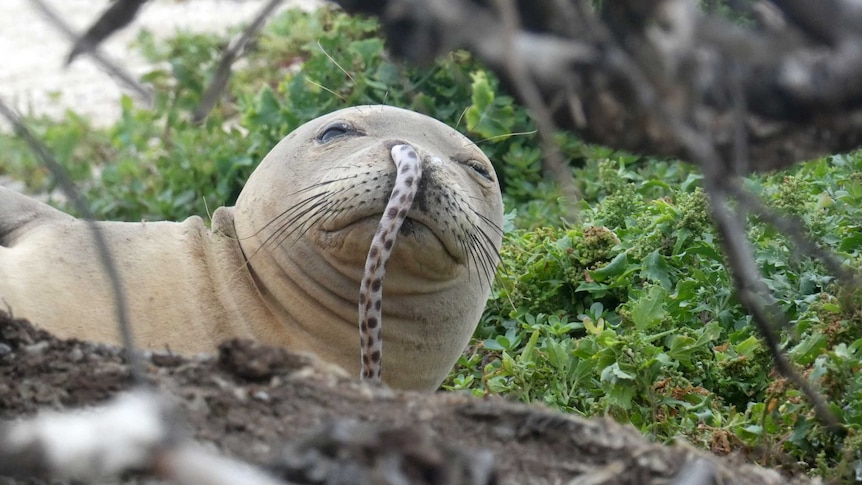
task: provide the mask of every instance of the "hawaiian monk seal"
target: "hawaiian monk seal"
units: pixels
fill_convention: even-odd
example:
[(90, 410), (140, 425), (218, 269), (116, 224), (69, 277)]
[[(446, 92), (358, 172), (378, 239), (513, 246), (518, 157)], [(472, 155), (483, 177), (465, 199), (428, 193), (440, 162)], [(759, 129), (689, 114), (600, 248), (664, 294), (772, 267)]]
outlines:
[[(397, 180), (392, 147), (410, 146), (419, 158), (422, 176), (388, 259), (382, 314), (387, 367), (382, 380), (395, 388), (434, 389), (442, 382), (468, 341), (485, 305), (501, 242), (502, 200), (493, 166), (472, 142), (443, 123), (410, 111), (381, 105), (343, 109), (312, 121), (296, 129), (273, 148), (249, 178), (234, 207), (221, 207), (214, 212), (210, 231), (198, 216), (179, 222), (99, 222), (94, 224), (107, 238), (126, 286), (133, 329), (139, 346), (188, 353), (211, 351), (224, 339), (241, 336), (312, 353), (353, 373), (360, 367), (360, 344), (357, 337), (359, 292), (371, 241)], [(19, 317), (27, 318), (60, 336), (118, 343), (112, 293), (87, 223), (0, 186), (0, 300)]]

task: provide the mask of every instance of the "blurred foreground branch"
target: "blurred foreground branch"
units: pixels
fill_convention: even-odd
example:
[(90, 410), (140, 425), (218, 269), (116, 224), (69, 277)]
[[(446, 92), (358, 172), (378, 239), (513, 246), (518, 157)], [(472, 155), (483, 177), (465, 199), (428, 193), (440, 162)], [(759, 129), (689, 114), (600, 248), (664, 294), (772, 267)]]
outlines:
[[(66, 36), (75, 46), (67, 61), (72, 61), (76, 55), (86, 52), (90, 55), (94, 62), (120, 83), (133, 92), (147, 105), (151, 105), (153, 101), (153, 95), (151, 91), (140, 83), (128, 72), (97, 49), (98, 42), (107, 37), (107, 33), (98, 38), (81, 37), (46, 3), (42, 0), (30, 0), (33, 4), (51, 24)], [(127, 19), (126, 23), (130, 22), (137, 10)], [(118, 4), (128, 2), (117, 0)]]
[[(637, 100), (643, 82), (652, 86), (658, 101), (687, 123), (706, 134), (723, 161), (733, 160), (739, 128), (744, 131), (750, 157), (742, 172), (771, 170), (823, 155), (842, 152), (862, 146), (862, 21), (862, 9), (845, 0), (818, 1), (812, 18), (791, 7), (799, 2), (757, 3), (763, 13), (760, 24), (749, 28), (700, 11), (692, 0), (680, 0), (603, 2), (604, 10), (595, 13), (586, 0), (517, 0), (522, 27), (509, 42), (506, 24), (489, 1), (430, 0), (422, 3), (403, 0), (338, 0), (338, 4), (349, 11), (379, 16), (394, 54), (413, 62), (426, 63), (453, 49), (462, 48), (472, 51), (514, 87), (513, 92), (525, 101), (533, 96), (520, 90), (519, 73), (508, 68), (509, 57), (517, 57), (559, 128), (571, 130), (587, 141), (649, 155), (676, 157), (695, 162), (684, 144), (653, 109)], [(631, 78), (631, 65), (644, 74), (642, 79)], [(741, 99), (746, 109), (741, 118), (735, 113)], [(829, 25), (828, 34), (816, 25)]]

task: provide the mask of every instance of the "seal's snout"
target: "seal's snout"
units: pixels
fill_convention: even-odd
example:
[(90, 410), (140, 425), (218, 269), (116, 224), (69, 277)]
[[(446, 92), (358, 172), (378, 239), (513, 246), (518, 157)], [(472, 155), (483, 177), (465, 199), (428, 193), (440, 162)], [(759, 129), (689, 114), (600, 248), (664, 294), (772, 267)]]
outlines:
[(437, 168), (442, 166), (444, 162), (439, 158), (433, 155), (429, 155), (424, 158), (423, 163), (424, 166), (430, 168)]
[[(387, 153), (391, 153), (392, 149), (396, 146), (400, 145), (404, 145), (413, 146), (411, 143), (402, 139), (391, 139), (384, 142), (383, 145)], [(414, 145), (414, 150), (417, 149)]]
[(421, 145), (402, 139), (389, 139), (384, 141), (382, 145), (386, 153), (390, 154), (390, 158), (392, 162), (397, 164), (396, 158), (392, 151), (396, 146), (404, 146), (412, 148), (415, 154), (417, 154), (422, 163), (420, 168), (424, 168), (430, 165), (439, 166), (443, 164), (443, 159), (440, 154), (434, 152), (426, 149)]

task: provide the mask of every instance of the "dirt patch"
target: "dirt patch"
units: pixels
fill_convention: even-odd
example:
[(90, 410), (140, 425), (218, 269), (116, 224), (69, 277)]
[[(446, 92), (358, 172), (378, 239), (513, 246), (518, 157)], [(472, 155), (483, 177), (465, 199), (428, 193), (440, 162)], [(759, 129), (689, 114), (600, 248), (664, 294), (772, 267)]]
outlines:
[[(635, 484), (670, 483), (684, 474), (711, 474), (717, 483), (814, 483), (801, 476), (792, 481), (771, 470), (740, 464), (680, 445), (670, 447), (649, 442), (632, 429), (606, 419), (583, 419), (496, 398), (479, 399), (452, 393), (400, 392), (364, 385), (308, 356), (238, 340), (223, 343), (219, 355), (192, 359), (159, 353), (146, 354), (147, 378), (166, 395), (178, 403), (193, 437), (213, 444), (224, 453), (262, 465), (292, 483), (393, 483), (385, 478), (395, 469), (412, 483), (431, 484), (480, 483), (558, 483)], [(22, 321), (0, 314), (0, 420), (11, 420), (36, 413), (40, 408), (61, 409), (99, 403), (132, 385), (121, 349), (74, 340), (60, 340)], [(17, 481), (0, 477), (0, 484), (47, 483), (36, 481)]]

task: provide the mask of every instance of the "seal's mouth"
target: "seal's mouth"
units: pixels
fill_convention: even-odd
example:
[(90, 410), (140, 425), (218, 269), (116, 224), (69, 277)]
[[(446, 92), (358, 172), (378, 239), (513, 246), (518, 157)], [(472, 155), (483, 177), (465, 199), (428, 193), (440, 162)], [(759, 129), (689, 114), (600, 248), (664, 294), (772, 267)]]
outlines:
[[(399, 229), (399, 237), (395, 243), (396, 249), (400, 246), (411, 245), (411, 250), (420, 251), (433, 251), (435, 242), (443, 253), (447, 255), (451, 261), (459, 265), (465, 265), (467, 256), (464, 249), (451, 234), (447, 235), (436, 221), (430, 220), (421, 213), (414, 211), (410, 211)], [(369, 240), (373, 235), (383, 215), (381, 211), (376, 213), (354, 215), (351, 219), (337, 218), (321, 225), (320, 229), (327, 238), (343, 236), (358, 230), (363, 235), (367, 234)]]
[(442, 246), (449, 257), (458, 264), (465, 264), (466, 255), (464, 253), (463, 248), (457, 245), (452, 237), (445, 237), (437, 231), (438, 225), (426, 223), (419, 219), (412, 217), (408, 215), (401, 227), (399, 232), (401, 237), (416, 237), (417, 234), (424, 232), (431, 234)]

